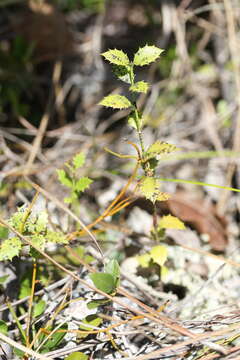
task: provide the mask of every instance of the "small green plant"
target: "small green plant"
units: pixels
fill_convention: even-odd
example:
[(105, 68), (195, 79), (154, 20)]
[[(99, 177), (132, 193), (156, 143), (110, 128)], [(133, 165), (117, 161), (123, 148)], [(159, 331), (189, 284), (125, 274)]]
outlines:
[(79, 198), (79, 195), (87, 189), (92, 182), (92, 180), (87, 177), (78, 177), (77, 173), (80, 168), (82, 168), (85, 163), (85, 155), (82, 151), (81, 153), (76, 154), (71, 161), (72, 162), (67, 162), (66, 161), (65, 166), (68, 170), (68, 171), (63, 170), (65, 169), (59, 169), (57, 170), (58, 178), (61, 184), (69, 188), (70, 190), (70, 196), (65, 198), (64, 201), (67, 203), (72, 203)]
[[(103, 98), (99, 104), (108, 107), (115, 109), (129, 109), (128, 124), (137, 131), (139, 142), (139, 146), (131, 142), (129, 142), (135, 149), (138, 155), (134, 157), (137, 161), (137, 166), (131, 178), (132, 181), (137, 174), (138, 167), (141, 166), (144, 174), (139, 177), (137, 188), (141, 195), (152, 202), (153, 206), (153, 229), (151, 233), (154, 240), (161, 240), (164, 236), (166, 228), (184, 228), (184, 224), (177, 218), (170, 215), (164, 217), (158, 222), (157, 216), (156, 201), (165, 201), (169, 199), (169, 194), (161, 191), (161, 184), (159, 178), (155, 175), (161, 156), (177, 150), (176, 146), (162, 141), (158, 140), (145, 149), (145, 146), (142, 131), (144, 124), (144, 120), (140, 111), (137, 105), (137, 98), (140, 93), (147, 93), (150, 86), (146, 81), (135, 81), (135, 67), (148, 65), (158, 59), (163, 50), (154, 46), (145, 45), (134, 54), (133, 61), (130, 61), (128, 55), (121, 50), (115, 49), (104, 52), (102, 56), (113, 65), (113, 71), (118, 79), (128, 84), (131, 96), (127, 97), (119, 94), (109, 95)], [(109, 294), (114, 293), (119, 283), (119, 277), (118, 262), (110, 263), (109, 262), (103, 273), (95, 273), (90, 276), (97, 288)], [(148, 253), (139, 258), (139, 263), (146, 267), (153, 263), (158, 264), (161, 269), (167, 258), (167, 249), (163, 246), (156, 246)], [(107, 151), (121, 158), (131, 158), (134, 156), (123, 155), (115, 153), (108, 149)], [(116, 208), (118, 211), (128, 203), (123, 201)]]
[[(45, 250), (44, 249), (47, 243), (52, 243), (67, 244), (68, 241), (65, 235), (60, 231), (54, 231), (48, 228), (48, 216), (46, 212), (42, 211), (37, 215), (33, 215), (29, 209), (23, 206), (16, 211), (7, 222), (11, 227), (29, 240), (29, 242), (41, 250)], [(28, 249), (29, 255), (35, 258), (37, 257), (37, 251), (32, 247), (23, 243), (23, 241), (17, 236), (12, 236), (6, 227), (0, 227), (0, 232), (3, 236), (3, 241), (0, 247), (0, 261), (7, 260), (11, 260), (15, 256), (19, 256), (23, 248)]]
[[(176, 146), (162, 141), (158, 140), (145, 149), (145, 146), (142, 131), (144, 124), (144, 120), (140, 111), (137, 105), (137, 96), (141, 93), (146, 93), (151, 85), (144, 81), (135, 81), (135, 67), (148, 65), (157, 60), (160, 56), (163, 50), (155, 46), (145, 45), (135, 53), (131, 62), (128, 55), (121, 50), (114, 49), (105, 52), (101, 55), (112, 64), (114, 74), (122, 81), (129, 85), (130, 97), (117, 94), (104, 97), (100, 104), (101, 105), (115, 109), (129, 109), (128, 124), (135, 129), (138, 135), (139, 142), (139, 146), (133, 143), (129, 142), (136, 149), (137, 153), (136, 159), (138, 164), (142, 169), (144, 174), (139, 176), (138, 185), (138, 190), (142, 196), (151, 201), (153, 205), (153, 235), (158, 238), (159, 229), (157, 217), (156, 205), (156, 201), (165, 201), (169, 199), (169, 194), (161, 191), (161, 184), (159, 179), (155, 174), (162, 155), (168, 154), (178, 149)], [(127, 155), (116, 154), (109, 150), (107, 150), (117, 156), (126, 158)]]

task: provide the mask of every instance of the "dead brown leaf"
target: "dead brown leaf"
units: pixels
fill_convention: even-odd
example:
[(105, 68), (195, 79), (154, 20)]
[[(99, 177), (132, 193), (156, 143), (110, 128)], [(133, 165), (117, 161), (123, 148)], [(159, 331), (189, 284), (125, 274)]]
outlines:
[(167, 201), (167, 205), (172, 214), (176, 216), (186, 223), (191, 225), (201, 234), (205, 234), (209, 235), (209, 241), (213, 250), (220, 251), (224, 251), (228, 242), (226, 230), (226, 221), (224, 218), (217, 215), (215, 207), (211, 204), (207, 204), (204, 200), (197, 198), (190, 198), (187, 194), (183, 192), (179, 192), (178, 194), (172, 196), (170, 200)]

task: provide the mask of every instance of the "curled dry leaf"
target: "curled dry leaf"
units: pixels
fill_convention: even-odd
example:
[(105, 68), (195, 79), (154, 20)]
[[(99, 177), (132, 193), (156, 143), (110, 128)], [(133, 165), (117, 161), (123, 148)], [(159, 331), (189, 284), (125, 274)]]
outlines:
[(167, 205), (172, 214), (176, 216), (183, 221), (192, 225), (199, 233), (208, 235), (210, 244), (213, 250), (220, 251), (224, 251), (226, 247), (228, 242), (226, 230), (226, 221), (224, 218), (217, 215), (215, 207), (212, 205), (206, 204), (203, 200), (194, 198), (194, 199), (189, 198), (189, 196), (185, 193), (181, 192), (177, 194), (172, 196), (170, 200), (167, 201)]

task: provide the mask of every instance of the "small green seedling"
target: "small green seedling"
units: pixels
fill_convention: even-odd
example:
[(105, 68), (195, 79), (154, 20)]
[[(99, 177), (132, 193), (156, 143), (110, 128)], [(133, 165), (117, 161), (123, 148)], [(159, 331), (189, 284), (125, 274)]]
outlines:
[[(135, 129), (138, 135), (139, 143), (140, 147), (132, 143), (137, 152), (136, 158), (145, 173), (140, 178), (138, 185), (138, 189), (143, 196), (151, 201), (155, 205), (155, 201), (164, 201), (169, 199), (169, 195), (160, 190), (161, 185), (159, 179), (155, 176), (155, 172), (161, 158), (161, 155), (177, 150), (176, 146), (159, 140), (152, 144), (145, 150), (145, 147), (142, 134), (142, 130), (144, 125), (144, 120), (137, 106), (137, 96), (141, 93), (146, 93), (150, 87), (148, 83), (144, 81), (135, 81), (135, 66), (143, 66), (148, 65), (158, 59), (163, 50), (155, 46), (144, 45), (144, 47), (139, 49), (134, 55), (133, 61), (130, 61), (128, 55), (121, 50), (114, 49), (103, 53), (103, 57), (113, 65), (113, 71), (120, 80), (129, 84), (130, 98), (118, 94), (105, 96), (99, 105), (101, 105), (115, 109), (129, 109), (128, 124)], [(122, 155), (114, 153), (116, 156), (123, 157)], [(157, 226), (155, 218), (154, 220), (154, 225)]]
[[(52, 243), (67, 244), (68, 241), (64, 234), (60, 231), (53, 231), (48, 228), (48, 216), (46, 212), (42, 211), (37, 215), (32, 215), (28, 208), (24, 207), (19, 208), (17, 212), (13, 214), (7, 222), (11, 227), (29, 240), (29, 242), (41, 250), (44, 250), (47, 243)], [(0, 261), (7, 260), (12, 260), (14, 256), (19, 256), (22, 249), (26, 247), (22, 240), (17, 236), (12, 236), (6, 227), (4, 232), (1, 226), (1, 233), (4, 234), (4, 239), (0, 246)], [(37, 252), (34, 248), (30, 246), (29, 253), (31, 257), (37, 257)], [(29, 248), (28, 244), (27, 248)]]
[[(113, 65), (113, 71), (118, 79), (128, 84), (130, 96), (128, 97), (119, 94), (109, 95), (103, 98), (99, 105), (116, 109), (129, 109), (128, 123), (137, 133), (139, 142), (139, 146), (131, 142), (129, 142), (135, 149), (137, 153), (136, 159), (137, 165), (135, 172), (136, 176), (139, 165), (142, 169), (144, 174), (139, 177), (137, 189), (141, 195), (152, 202), (153, 206), (153, 229), (151, 233), (153, 239), (159, 241), (164, 237), (165, 229), (173, 227), (184, 228), (184, 224), (177, 218), (170, 215), (162, 218), (158, 221), (156, 202), (169, 200), (170, 195), (161, 191), (161, 183), (159, 179), (155, 174), (162, 156), (177, 150), (177, 146), (158, 140), (145, 149), (144, 138), (143, 140), (142, 130), (144, 126), (144, 119), (137, 105), (137, 98), (140, 93), (147, 93), (150, 87), (148, 83), (144, 81), (135, 81), (135, 67), (149, 65), (159, 58), (163, 50), (155, 46), (145, 45), (134, 54), (132, 62), (129, 58), (128, 55), (121, 50), (114, 49), (105, 52), (101, 55)], [(142, 262), (145, 266), (149, 266), (150, 262), (163, 266), (167, 256), (167, 251), (163, 246), (158, 247), (153, 247), (150, 253), (143, 255)], [(111, 153), (121, 158), (133, 158), (133, 156), (123, 155), (115, 153), (107, 149)]]
[(65, 198), (64, 201), (67, 203), (71, 203), (71, 204), (78, 199), (80, 194), (86, 190), (93, 181), (87, 177), (80, 177), (80, 179), (77, 175), (77, 171), (81, 168), (82, 168), (85, 163), (85, 155), (83, 152), (79, 152), (81, 153), (76, 154), (71, 161), (72, 162), (67, 162), (66, 161), (65, 166), (68, 170), (68, 171), (63, 170), (65, 169), (59, 169), (57, 170), (58, 178), (61, 184), (69, 188), (70, 190), (70, 196)]

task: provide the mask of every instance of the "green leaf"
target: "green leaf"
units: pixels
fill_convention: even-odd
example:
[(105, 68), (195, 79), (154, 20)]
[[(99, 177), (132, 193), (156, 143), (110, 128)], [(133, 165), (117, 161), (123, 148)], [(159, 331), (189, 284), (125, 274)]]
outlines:
[(137, 66), (142, 66), (147, 65), (156, 60), (164, 50), (161, 49), (155, 46), (153, 46), (145, 45), (144, 47), (139, 49), (136, 54), (135, 54), (133, 63)]
[(135, 83), (129, 88), (130, 90), (130, 91), (134, 92), (143, 93), (147, 93), (149, 86), (150, 85), (146, 82), (144, 81), (140, 81)]
[(86, 158), (84, 153), (82, 152), (77, 154), (73, 157), (72, 162), (73, 163), (75, 170), (76, 170), (80, 168), (84, 165), (85, 161), (85, 157)]
[(128, 56), (121, 50), (114, 49), (107, 51), (101, 54), (103, 57), (111, 63), (117, 65), (128, 66), (130, 63)]
[(158, 180), (152, 177), (143, 177), (140, 182), (139, 187), (141, 194), (147, 199), (148, 199), (154, 203), (156, 201), (159, 194), (159, 190), (160, 184)]
[(104, 97), (102, 101), (98, 104), (103, 106), (110, 107), (116, 109), (126, 109), (132, 106), (133, 106), (129, 100), (124, 96), (116, 94), (115, 95), (111, 95)]
[(170, 229), (177, 229), (181, 230), (185, 229), (185, 225), (184, 224), (180, 219), (176, 217), (171, 215), (166, 215), (168, 216), (163, 216), (160, 220), (158, 226), (159, 228)]
[[(102, 319), (97, 316), (98, 315), (93, 314), (92, 315), (88, 315), (82, 322), (87, 325), (81, 324), (80, 327), (81, 331), (82, 330), (90, 331), (93, 330), (92, 326), (98, 327), (102, 322)], [(88, 326), (88, 325), (92, 325), (90, 326)]]
[(72, 353), (65, 358), (65, 360), (87, 360), (89, 359), (88, 355), (85, 354), (81, 352), (75, 352), (73, 353)]
[(43, 300), (38, 301), (34, 306), (33, 309), (33, 318), (40, 316), (44, 311), (46, 307), (46, 302)]
[(105, 273), (94, 273), (90, 275), (90, 277), (96, 287), (97, 288), (102, 291), (108, 294), (110, 294), (114, 292), (115, 288), (115, 279), (111, 274)]
[(6, 323), (2, 320), (0, 320), (0, 333), (3, 333), (1, 334), (7, 335), (8, 333), (8, 327)]
[(90, 186), (90, 184), (94, 181), (92, 180), (87, 177), (81, 177), (76, 183), (74, 186), (74, 190), (78, 192), (82, 192)]
[(156, 246), (151, 249), (150, 252), (151, 257), (154, 263), (156, 263), (161, 266), (164, 264), (167, 258), (167, 248), (165, 246), (159, 245), (160, 246)]
[(163, 154), (167, 154), (174, 151), (178, 150), (178, 149), (175, 145), (160, 141), (161, 140), (158, 140), (149, 147), (146, 152), (146, 156), (155, 156)]
[(0, 239), (6, 239), (8, 236), (9, 231), (8, 228), (0, 225)]
[(18, 256), (20, 251), (22, 247), (22, 243), (20, 239), (16, 237), (13, 237), (2, 242), (2, 243), (0, 247), (0, 261), (5, 260), (13, 260), (11, 259), (15, 256)]
[[(103, 320), (96, 315), (94, 314), (91, 315), (89, 315), (81, 322), (84, 323), (80, 325), (80, 330), (90, 331), (95, 330), (91, 327), (93, 326), (95, 327), (99, 327), (100, 324), (101, 326), (102, 321)], [(88, 336), (88, 334), (82, 334), (79, 336), (83, 338)], [(85, 324), (87, 325), (82, 325)], [(92, 326), (87, 326), (90, 325)]]
[[(102, 321), (102, 319), (98, 317), (99, 316), (92, 314), (94, 315), (89, 315), (82, 321), (83, 325), (82, 323), (79, 328), (81, 330), (89, 331), (93, 331), (94, 329), (91, 327), (94, 326), (98, 327), (97, 326), (101, 325)], [(83, 333), (79, 335), (79, 337), (84, 338), (88, 336), (90, 334), (83, 334)], [(86, 326), (84, 325), (83, 324), (86, 324)], [(87, 326), (90, 325), (92, 326)]]
[(115, 280), (115, 286), (116, 288), (119, 284), (120, 280), (120, 270), (118, 262), (114, 259), (111, 259), (105, 266), (105, 273), (112, 275)]
[(89, 310), (96, 308), (96, 307), (104, 305), (110, 301), (109, 299), (102, 299), (104, 300), (98, 299), (100, 300), (95, 300), (91, 301), (88, 303), (87, 304), (88, 309), (91, 309)]
[(57, 169), (58, 179), (61, 184), (69, 188), (72, 188), (73, 186), (72, 180), (71, 179), (67, 173), (62, 169)]
[[(113, 69), (112, 67), (113, 72), (118, 79), (128, 84), (131, 84), (130, 70), (129, 67), (118, 65), (113, 65)], [(133, 81), (134, 79), (134, 73), (133, 75)]]

